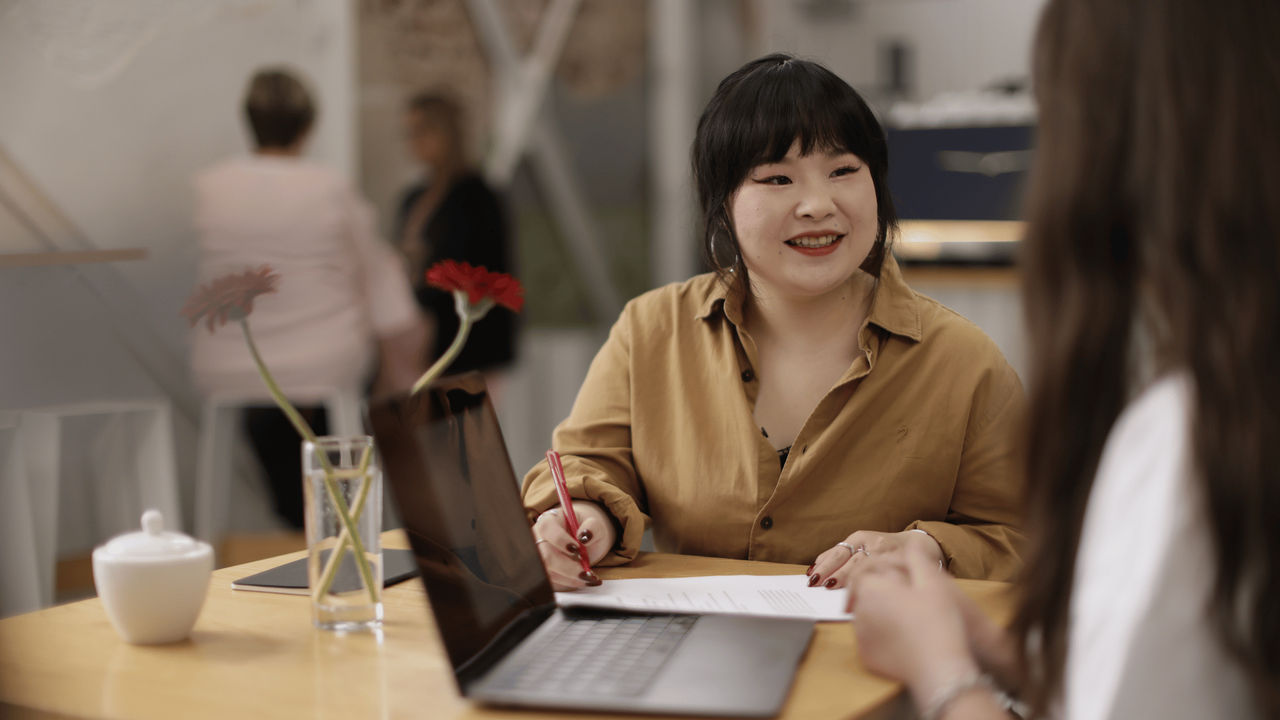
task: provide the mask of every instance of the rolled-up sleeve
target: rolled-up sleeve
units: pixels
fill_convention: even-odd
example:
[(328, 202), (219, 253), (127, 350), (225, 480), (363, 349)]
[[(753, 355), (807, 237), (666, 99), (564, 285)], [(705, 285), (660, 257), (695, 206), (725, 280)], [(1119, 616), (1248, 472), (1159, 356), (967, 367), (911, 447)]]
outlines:
[(974, 390), (963, 450), (946, 521), (916, 521), (907, 528), (924, 530), (937, 541), (943, 551), (948, 569), (958, 577), (1010, 581), (1021, 568), (1020, 551), (1024, 536), (1019, 528), (1025, 486), (1022, 444), (1026, 406), (1021, 384), (1015, 372), (1002, 362)]
[[(629, 323), (633, 306), (629, 304), (613, 327), (607, 340), (594, 359), (568, 418), (557, 427), (553, 435), (553, 446), (562, 457), (569, 493), (573, 498), (593, 501), (604, 507), (616, 523), (619, 530), (615, 545), (598, 565), (619, 565), (630, 561), (637, 556), (643, 534), (649, 523), (643, 489), (635, 469), (632, 454), (631, 348)], [(546, 461), (541, 461), (524, 477), (522, 496), (530, 523), (542, 512), (558, 504), (554, 483)]]

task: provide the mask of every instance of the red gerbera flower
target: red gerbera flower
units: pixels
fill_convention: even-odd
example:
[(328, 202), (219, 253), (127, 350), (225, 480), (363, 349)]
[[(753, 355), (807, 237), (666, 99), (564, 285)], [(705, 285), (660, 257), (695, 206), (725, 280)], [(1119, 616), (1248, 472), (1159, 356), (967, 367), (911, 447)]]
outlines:
[(473, 267), (469, 263), (444, 260), (433, 265), (426, 273), (426, 280), (431, 286), (451, 292), (460, 291), (467, 293), (468, 302), (473, 305), (479, 304), (486, 299), (517, 312), (522, 308), (524, 300), (522, 286), (518, 280), (506, 273), (491, 272), (483, 267)]
[(241, 273), (228, 275), (218, 278), (194, 291), (181, 311), (193, 328), (203, 317), (210, 332), (230, 321), (243, 319), (252, 312), (254, 300), (261, 295), (275, 292), (280, 276), (274, 272), (270, 266), (264, 265), (255, 270), (248, 269)]
[(426, 272), (426, 281), (432, 286), (455, 294), (455, 309), (460, 319), (457, 334), (448, 348), (414, 384), (410, 393), (416, 393), (440, 376), (460, 352), (467, 339), (472, 323), (479, 321), (496, 304), (517, 312), (522, 308), (524, 300), (522, 287), (519, 281), (509, 274), (488, 271), (483, 267), (474, 267), (464, 262), (445, 260), (435, 264)]

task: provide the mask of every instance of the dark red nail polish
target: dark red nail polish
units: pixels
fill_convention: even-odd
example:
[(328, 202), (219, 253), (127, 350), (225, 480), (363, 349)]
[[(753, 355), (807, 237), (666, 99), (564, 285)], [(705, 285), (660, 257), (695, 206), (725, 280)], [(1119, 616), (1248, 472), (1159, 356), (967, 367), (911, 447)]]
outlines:
[(816, 586), (820, 582), (820, 577), (817, 573), (810, 576), (809, 586), (812, 587)]
[(825, 587), (829, 589), (834, 587), (836, 584), (836, 579), (832, 578), (825, 583)]
[(588, 530), (583, 530), (580, 534), (578, 538), (580, 542), (584, 544), (589, 542), (593, 538), (593, 534)]
[(806, 571), (806, 576), (811, 575), (813, 570), (815, 566), (815, 564), (811, 564)]
[(571, 542), (566, 545), (567, 551), (572, 554), (577, 554), (579, 551), (579, 546)]
[(592, 572), (584, 571), (579, 574), (579, 578), (585, 582), (589, 586), (594, 587), (602, 584), (602, 580), (597, 575)]

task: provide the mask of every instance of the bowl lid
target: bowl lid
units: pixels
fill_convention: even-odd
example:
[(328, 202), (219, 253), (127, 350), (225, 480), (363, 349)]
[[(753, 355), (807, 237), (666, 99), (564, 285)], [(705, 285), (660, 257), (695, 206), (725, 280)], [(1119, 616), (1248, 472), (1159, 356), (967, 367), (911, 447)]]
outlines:
[(126, 533), (113, 538), (98, 550), (104, 555), (115, 558), (175, 558), (212, 551), (210, 546), (180, 532), (164, 531), (163, 526), (163, 517), (159, 510), (149, 509), (141, 516), (142, 531)]

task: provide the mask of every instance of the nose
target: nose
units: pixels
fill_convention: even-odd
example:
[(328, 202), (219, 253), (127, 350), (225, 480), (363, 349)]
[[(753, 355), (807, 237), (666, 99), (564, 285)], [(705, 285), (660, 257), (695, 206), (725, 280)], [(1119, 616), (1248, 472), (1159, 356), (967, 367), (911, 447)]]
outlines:
[(834, 200), (829, 188), (823, 183), (805, 183), (799, 188), (800, 192), (795, 209), (796, 216), (803, 219), (822, 220), (832, 216), (836, 210)]

